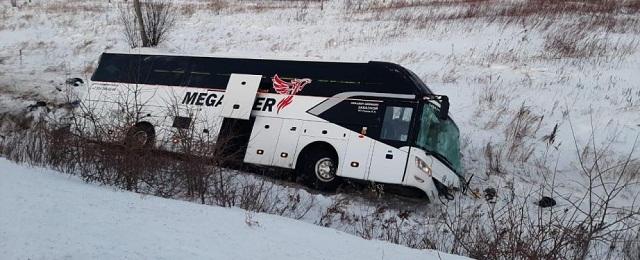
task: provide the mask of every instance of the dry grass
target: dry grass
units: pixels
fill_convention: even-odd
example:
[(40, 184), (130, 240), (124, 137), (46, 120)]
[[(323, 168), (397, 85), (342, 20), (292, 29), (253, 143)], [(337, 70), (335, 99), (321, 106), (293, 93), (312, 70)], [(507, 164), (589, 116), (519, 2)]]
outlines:
[(183, 3), (175, 7), (179, 8), (181, 16), (192, 17), (196, 13), (201, 11), (209, 14), (212, 13), (216, 15), (220, 15), (224, 11), (229, 9), (233, 6), (231, 3), (225, 0), (210, 0), (202, 2), (193, 2)]
[(548, 31), (545, 37), (544, 48), (545, 54), (554, 59), (565, 58), (592, 58), (603, 59), (606, 61), (627, 57), (636, 52), (639, 43), (634, 39), (621, 39), (613, 34), (606, 33), (604, 34), (596, 32), (595, 33), (584, 30), (577, 30), (571, 27), (566, 27)]
[[(25, 164), (49, 167), (67, 173), (78, 176), (87, 182), (112, 186), (131, 191), (169, 198), (176, 198), (192, 200), (204, 204), (243, 208), (252, 211), (276, 214), (298, 219), (304, 217), (315, 203), (313, 197), (302, 195), (299, 190), (289, 190), (263, 178), (240, 173), (220, 167), (230, 158), (219, 153), (216, 145), (203, 145), (207, 150), (184, 150), (179, 154), (146, 149), (133, 148), (114, 143), (108, 144), (95, 142), (84, 137), (72, 134), (67, 127), (47, 122), (40, 118), (22, 115), (1, 114), (3, 133), (11, 133), (0, 138), (0, 154), (8, 159)], [(115, 134), (127, 131), (119, 131)], [(199, 143), (204, 142), (192, 140)]]
[[(505, 203), (497, 204), (475, 201), (470, 208), (461, 208), (465, 203), (448, 204), (459, 208), (451, 210), (436, 208), (431, 209), (445, 212), (439, 217), (417, 215), (423, 214), (398, 205), (393, 210), (387, 202), (357, 211), (353, 200), (345, 197), (334, 197), (333, 204), (323, 210), (316, 224), (343, 228), (347, 231), (367, 239), (377, 239), (421, 249), (429, 248), (485, 259), (509, 259), (520, 258), (543, 259), (576, 258), (592, 252), (593, 246), (608, 243), (623, 246), (626, 254), (633, 254), (635, 245), (621, 238), (636, 235), (628, 229), (638, 224), (623, 222), (639, 215), (635, 204), (622, 214), (617, 214), (610, 203), (625, 189), (634, 183), (629, 181), (611, 182), (612, 177), (638, 174), (639, 167), (628, 167), (633, 154), (620, 161), (604, 161), (600, 155), (607, 152), (595, 150), (593, 144), (590, 149), (582, 149), (580, 162), (585, 176), (591, 180), (584, 191), (595, 200), (587, 202), (571, 197), (560, 197), (567, 202), (562, 209), (532, 209), (530, 198), (537, 194), (531, 193), (525, 196), (517, 196), (512, 186), (497, 195)], [(22, 115), (1, 117), (2, 122), (13, 122), (8, 126), (3, 126), (3, 132), (12, 134), (0, 138), (0, 154), (14, 161), (53, 168), (60, 171), (80, 176), (83, 180), (162, 197), (186, 199), (205, 204), (243, 208), (252, 211), (276, 214), (299, 219), (304, 217), (315, 205), (313, 197), (299, 190), (285, 188), (263, 178), (224, 169), (219, 166), (227, 159), (216, 154), (215, 145), (201, 145), (211, 150), (194, 150), (186, 143), (180, 154), (89, 142), (82, 136), (75, 136), (53, 124)], [(514, 115), (505, 136), (514, 143), (534, 135), (541, 119), (523, 104)], [(501, 164), (506, 156), (499, 153), (511, 151), (489, 144), (485, 151), (495, 164), (488, 166), (498, 173), (506, 173)], [(592, 203), (594, 211), (584, 211), (584, 203)], [(599, 257), (613, 250), (605, 252), (595, 252)], [(253, 223), (249, 215), (246, 222)], [(606, 186), (612, 189), (598, 190)], [(554, 197), (565, 195), (553, 193)], [(210, 155), (202, 157), (202, 152)], [(207, 142), (197, 139), (198, 143)], [(123, 130), (113, 134), (127, 132)]]
[(54, 14), (76, 13), (80, 12), (85, 13), (102, 13), (107, 11), (107, 7), (102, 3), (100, 3), (89, 1), (72, 0), (70, 1), (47, 3), (43, 6), (43, 10), (45, 13)]
[(535, 146), (527, 146), (525, 142), (529, 139), (534, 139), (542, 123), (544, 116), (536, 115), (531, 109), (523, 103), (506, 127), (505, 132), (505, 139), (507, 146), (506, 156), (511, 161), (527, 162), (533, 153)]
[[(472, 29), (456, 23), (473, 19), (480, 20), (488, 25), (513, 26), (521, 27), (526, 30), (539, 30), (543, 32), (561, 26), (562, 32), (550, 32), (545, 47), (556, 55), (560, 54), (570, 57), (591, 57), (598, 56), (611, 49), (618, 56), (626, 56), (638, 46), (636, 42), (611, 42), (599, 35), (603, 32), (610, 33), (638, 33), (640, 29), (638, 17), (632, 16), (640, 12), (640, 1), (630, 0), (556, 1), (552, 0), (537, 0), (515, 1), (511, 0), (493, 1), (476, 0), (456, 1), (421, 1), (417, 0), (391, 1), (384, 1), (350, 0), (345, 3), (345, 19), (359, 21), (389, 21), (399, 23), (406, 27), (431, 30), (439, 27), (446, 23), (447, 27), (462, 30)], [(507, 55), (506, 59), (518, 60), (519, 53), (509, 53), (501, 49), (502, 55)], [(566, 24), (568, 19), (573, 22)]]
[(640, 12), (640, 2), (636, 0), (600, 0), (578, 1), (534, 0), (517, 1), (511, 0), (490, 1), (486, 0), (410, 0), (388, 1), (362, 0), (347, 0), (345, 4), (346, 11), (354, 13), (364, 13), (369, 12), (376, 13), (397, 11), (405, 9), (457, 9), (456, 11), (447, 13), (443, 12), (437, 14), (437, 17), (428, 17), (442, 20), (480, 18), (517, 17), (528, 17), (537, 15), (554, 16), (560, 16), (572, 14), (587, 14), (591, 15), (602, 14), (628, 14)]

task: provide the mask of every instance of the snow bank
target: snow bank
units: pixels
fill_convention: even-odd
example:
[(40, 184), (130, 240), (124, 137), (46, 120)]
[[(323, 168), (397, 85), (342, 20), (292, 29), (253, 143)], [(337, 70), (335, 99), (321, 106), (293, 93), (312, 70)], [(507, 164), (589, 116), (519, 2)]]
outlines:
[(462, 257), (426, 250), (416, 250), (385, 242), (365, 240), (342, 232), (272, 215), (251, 213), (235, 208), (221, 208), (118, 191), (86, 184), (77, 179), (54, 171), (17, 165), (4, 159), (0, 159), (0, 255), (7, 259), (142, 259), (367, 259), (466, 259)]

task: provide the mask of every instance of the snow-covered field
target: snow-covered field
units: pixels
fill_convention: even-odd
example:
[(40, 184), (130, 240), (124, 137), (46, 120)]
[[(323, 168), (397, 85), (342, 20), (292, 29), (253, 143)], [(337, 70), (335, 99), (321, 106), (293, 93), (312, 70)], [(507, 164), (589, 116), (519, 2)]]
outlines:
[[(637, 1), (591, 1), (584, 6), (605, 6), (607, 2), (620, 3), (621, 7), (574, 11), (553, 5), (554, 1), (373, 1), (337, 0), (317, 2), (291, 1), (175, 1), (178, 14), (177, 26), (159, 49), (166, 52), (261, 58), (269, 57), (353, 61), (378, 60), (396, 62), (414, 71), (437, 93), (448, 95), (451, 101), (451, 112), (461, 130), (464, 167), (468, 177), (474, 175), (470, 187), (480, 193), (487, 188), (497, 188), (498, 206), (513, 203), (512, 198), (536, 214), (535, 202), (544, 194), (558, 199), (559, 211), (584, 197), (590, 178), (584, 172), (595, 164), (598, 169), (612, 169), (613, 175), (626, 174), (625, 179), (635, 183), (640, 165), (638, 152), (633, 153), (640, 130), (640, 15)], [(100, 53), (106, 50), (127, 50), (128, 46), (121, 32), (117, 6), (121, 1), (90, 1), (34, 0), (14, 8), (6, 1), (0, 3), (0, 112), (22, 114), (28, 105), (39, 99), (61, 104), (65, 98), (58, 89), (68, 77), (89, 77)], [(377, 204), (388, 206), (394, 214), (405, 209), (412, 212), (407, 229), (419, 229), (421, 234), (441, 231), (439, 212), (471, 211), (478, 208), (485, 213), (490, 206), (483, 199), (468, 195), (458, 196), (444, 207), (436, 203), (427, 206), (412, 202), (352, 200), (346, 207), (348, 214), (367, 215), (379, 208)], [(623, 188), (612, 204), (617, 209), (638, 209), (635, 203), (639, 189), (636, 184)], [(302, 219), (308, 222), (325, 225), (364, 236), (357, 223), (340, 223), (340, 216), (329, 223), (316, 220), (320, 214), (315, 213)], [(344, 197), (337, 195), (327, 197), (311, 212), (324, 212), (329, 205), (326, 200)], [(519, 12), (508, 8), (527, 2), (535, 3)], [(439, 244), (430, 242), (420, 246), (436, 248)], [(619, 168), (627, 160), (629, 167)]]
[(119, 191), (87, 184), (76, 178), (55, 171), (18, 165), (0, 158), (0, 258), (5, 259), (467, 259), (431, 250), (418, 250), (376, 240), (367, 240), (342, 232), (273, 215), (252, 213), (236, 208), (221, 208)]

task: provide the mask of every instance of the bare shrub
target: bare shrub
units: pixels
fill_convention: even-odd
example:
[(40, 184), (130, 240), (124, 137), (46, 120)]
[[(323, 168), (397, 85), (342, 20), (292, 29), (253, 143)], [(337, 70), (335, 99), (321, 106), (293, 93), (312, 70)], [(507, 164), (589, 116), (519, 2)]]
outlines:
[(635, 235), (631, 235), (624, 237), (623, 247), (623, 251), (625, 259), (640, 259), (640, 232), (636, 231)]
[[(119, 5), (120, 21), (123, 27), (123, 35), (132, 48), (140, 47), (154, 47), (166, 40), (170, 32), (175, 27), (176, 17), (176, 12), (178, 9), (174, 8), (172, 1), (168, 0), (152, 0), (141, 3), (140, 18), (136, 13), (133, 3), (129, 4), (126, 3)], [(138, 20), (142, 18), (142, 23)], [(141, 31), (140, 23), (143, 27)], [(142, 33), (146, 34), (143, 37)]]
[[(226, 168), (240, 154), (240, 149), (222, 149), (231, 145), (233, 137), (211, 136), (205, 131), (196, 131), (196, 125), (215, 130), (216, 119), (212, 122), (196, 111), (185, 111), (194, 117), (188, 128), (174, 128), (157, 141), (158, 146), (166, 149), (157, 149), (150, 147), (131, 146), (124, 141), (131, 126), (143, 120), (148, 101), (139, 86), (133, 86), (113, 98), (115, 104), (111, 110), (97, 102), (83, 103), (80, 111), (76, 111), (72, 121), (60, 124), (51, 118), (37, 117), (2, 115), (2, 130), (12, 134), (0, 140), (0, 154), (14, 161), (50, 167), (60, 171), (79, 176), (84, 181), (112, 186), (127, 190), (170, 198), (188, 199), (204, 204), (243, 208), (247, 210), (281, 215), (298, 219), (304, 217), (315, 204), (314, 198), (299, 190), (282, 187), (268, 180)], [(167, 99), (167, 113), (172, 117), (186, 112)]]
[[(339, 227), (345, 231), (359, 236), (368, 240), (372, 239), (381, 240), (403, 245), (414, 248), (423, 249), (438, 249), (442, 250), (446, 248), (447, 234), (440, 232), (444, 227), (438, 219), (434, 218), (432, 223), (425, 223), (425, 219), (432, 219), (419, 215), (416, 211), (403, 208), (388, 202), (366, 206), (361, 205), (357, 207), (352, 198), (338, 196), (333, 198), (332, 204), (325, 208), (317, 224), (329, 227)], [(438, 207), (433, 210), (440, 210)]]
[(15, 129), (15, 134), (9, 136), (5, 136), (2, 140), (2, 144), (0, 144), (0, 152), (9, 159), (21, 163), (26, 163), (32, 165), (43, 165), (43, 162), (46, 158), (45, 150), (47, 141), (46, 134), (48, 130), (47, 126), (42, 124), (37, 124), (33, 125), (33, 119), (25, 119), (27, 120), (14, 121), (12, 128)]
[[(471, 208), (457, 209), (450, 213), (445, 213), (445, 222), (454, 239), (449, 252), (466, 255), (479, 259), (584, 259), (592, 252), (596, 255), (604, 256), (611, 252), (598, 252), (593, 248), (601, 246), (613, 251), (620, 242), (617, 237), (624, 236), (628, 225), (622, 223), (624, 219), (637, 216), (638, 210), (635, 205), (632, 211), (613, 213), (613, 208), (604, 201), (593, 202), (594, 211), (585, 211), (584, 205), (570, 204), (566, 207), (558, 209), (552, 208), (548, 209), (534, 206), (531, 200), (534, 194), (530, 193), (524, 196), (514, 196), (515, 192), (512, 188), (510, 194), (501, 194), (501, 198), (507, 200), (502, 202), (481, 204)], [(604, 215), (604, 221), (599, 222)]]
[(144, 9), (145, 19), (144, 21), (149, 41), (149, 46), (152, 47), (156, 46), (162, 42), (168, 37), (168, 33), (172, 30), (175, 25), (176, 18), (174, 9), (171, 1), (150, 1), (144, 3)]
[(332, 200), (332, 204), (328, 207), (325, 210), (322, 214), (319, 220), (318, 224), (327, 227), (332, 225), (336, 219), (336, 216), (338, 216), (337, 220), (341, 222), (350, 221), (351, 219), (347, 211), (347, 207), (349, 206), (350, 202), (347, 198), (339, 198)]
[[(623, 254), (633, 259), (637, 245), (631, 241), (637, 236), (637, 219), (640, 213), (640, 208), (635, 199), (627, 203), (619, 204), (619, 199), (625, 199), (623, 194), (636, 191), (638, 183), (625, 177), (630, 172), (637, 174), (639, 170), (631, 167), (636, 149), (637, 139), (627, 156), (616, 161), (606, 157), (612, 153), (607, 148), (609, 143), (597, 147), (593, 138), (582, 148), (574, 138), (581, 177), (575, 180), (581, 186), (578, 190), (568, 193), (558, 191), (555, 182), (557, 172), (552, 172), (551, 181), (539, 189), (526, 192), (516, 190), (513, 185), (508, 185), (506, 191), (500, 194), (496, 203), (485, 203), (464, 207), (462, 203), (456, 203), (448, 207), (443, 216), (448, 230), (455, 239), (448, 249), (453, 253), (466, 255), (480, 259), (554, 259), (619, 258)], [(557, 206), (545, 208), (534, 205), (541, 196), (545, 195), (554, 197), (559, 201)]]

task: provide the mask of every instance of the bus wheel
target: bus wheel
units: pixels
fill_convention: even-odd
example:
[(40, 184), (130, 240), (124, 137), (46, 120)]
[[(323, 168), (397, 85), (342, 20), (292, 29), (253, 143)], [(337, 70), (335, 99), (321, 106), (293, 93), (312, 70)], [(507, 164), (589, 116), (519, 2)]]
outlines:
[(140, 123), (135, 125), (127, 131), (127, 134), (125, 140), (125, 146), (132, 148), (150, 148), (153, 144), (155, 140), (155, 132), (153, 126), (147, 123)]
[(329, 154), (330, 153), (325, 153), (315, 150), (317, 151), (311, 151), (303, 156), (299, 169), (299, 173), (302, 177), (306, 185), (318, 190), (327, 191), (334, 191), (340, 183), (340, 178), (336, 175), (338, 164), (337, 157)]

